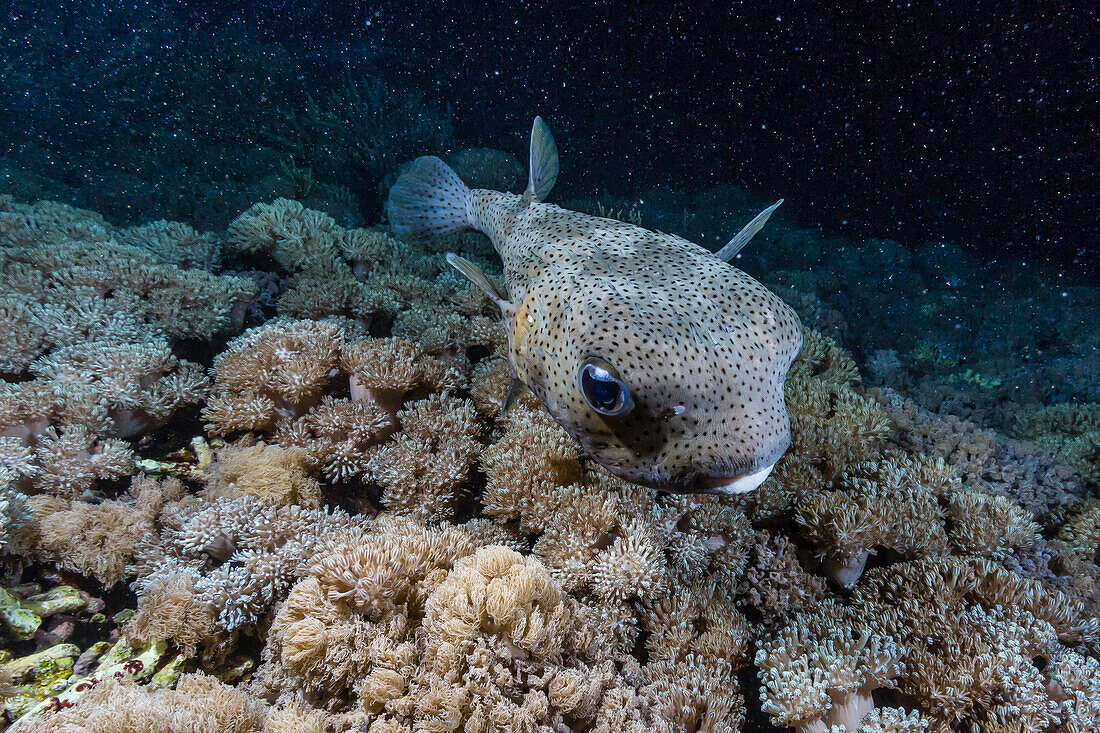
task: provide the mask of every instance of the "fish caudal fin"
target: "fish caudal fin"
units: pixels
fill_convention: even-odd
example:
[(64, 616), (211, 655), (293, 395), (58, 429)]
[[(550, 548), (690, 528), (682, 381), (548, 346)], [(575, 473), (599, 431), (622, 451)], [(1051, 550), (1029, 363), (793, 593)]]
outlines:
[(387, 215), (390, 226), (395, 235), (407, 240), (420, 241), (431, 240), (472, 226), (466, 209), (470, 190), (454, 171), (438, 157), (425, 156), (415, 159), (390, 190), (387, 206)]
[(732, 260), (764, 226), (774, 211), (783, 203), (785, 199), (780, 199), (774, 204), (766, 208), (751, 221), (721, 249), (714, 254), (717, 258), (727, 262)]
[(559, 170), (558, 154), (556, 145), (548, 127), (541, 117), (536, 116), (532, 129), (530, 145), (529, 168), (529, 182), (525, 195), (527, 199), (539, 202), (544, 201), (549, 194), (556, 182)]

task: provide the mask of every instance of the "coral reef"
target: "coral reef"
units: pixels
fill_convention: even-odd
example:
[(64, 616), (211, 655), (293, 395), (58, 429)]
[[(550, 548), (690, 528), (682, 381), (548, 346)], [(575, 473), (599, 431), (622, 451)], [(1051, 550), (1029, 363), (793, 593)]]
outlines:
[[(854, 357), (813, 327), (785, 385), (793, 445), (758, 491), (736, 498), (671, 495), (612, 478), (593, 464), (529, 394), (509, 398), (504, 336), (485, 297), (441, 268), (439, 249), (451, 247), (491, 267), (483, 240), (471, 236), (415, 248), (378, 229), (351, 229), (295, 200), (252, 205), (222, 238), (161, 222), (124, 230), (66, 206), (4, 204), (3, 328), (13, 343), (0, 396), (0, 548), (11, 570), (0, 600), (0, 619), (11, 657), (0, 661), (0, 689), (17, 730), (408, 731), (729, 731), (790, 728), (812, 732), (1090, 730), (1100, 725), (1100, 511), (1089, 497), (1092, 410), (1064, 408), (1017, 418), (1011, 437), (928, 409), (888, 387), (865, 387)], [(846, 331), (809, 295), (802, 299), (837, 336)], [(216, 273), (229, 265), (266, 276), (244, 279)], [(270, 298), (254, 303), (262, 280)]]

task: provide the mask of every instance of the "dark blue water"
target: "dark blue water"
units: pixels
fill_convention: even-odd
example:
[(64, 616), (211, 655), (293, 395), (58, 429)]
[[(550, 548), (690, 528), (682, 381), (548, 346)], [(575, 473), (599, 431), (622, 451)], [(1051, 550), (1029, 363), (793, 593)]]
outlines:
[[(185, 165), (244, 180), (262, 177), (264, 167), (234, 147), (271, 146), (287, 114), (333, 93), (347, 98), (345, 82), (367, 79), (422, 107), (441, 147), (493, 146), (519, 150), (526, 121), (536, 112), (553, 121), (565, 158), (562, 195), (604, 191), (634, 197), (659, 184), (693, 191), (728, 182), (765, 197), (784, 196), (796, 221), (845, 236), (952, 242), (991, 258), (1050, 263), (1072, 275), (1095, 275), (1097, 119), (1094, 19), (1087, 10), (1037, 5), (1009, 10), (998, 4), (727, 3), (619, 4), (457, 3), (249, 3), (246, 9), (215, 2), (164, 3), (20, 2), (9, 5), (0, 49), (5, 160), (56, 171), (75, 196), (126, 163), (126, 145), (152, 146), (137, 175), (153, 185), (172, 185), (173, 168)], [(357, 188), (366, 216), (377, 215), (376, 183), (347, 150), (338, 150), (317, 173)], [(118, 214), (156, 215), (157, 202), (115, 203)], [(341, 125), (360, 123), (346, 110), (336, 110)]]

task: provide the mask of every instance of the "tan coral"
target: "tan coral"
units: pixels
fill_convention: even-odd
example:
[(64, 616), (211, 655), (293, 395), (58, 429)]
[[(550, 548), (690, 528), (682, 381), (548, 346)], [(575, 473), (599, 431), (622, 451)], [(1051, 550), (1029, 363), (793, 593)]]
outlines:
[(945, 513), (951, 524), (949, 535), (952, 546), (959, 555), (979, 555), (1000, 560), (1015, 549), (1025, 550), (1034, 546), (1040, 531), (1039, 525), (1034, 522), (1028, 512), (1005, 497), (985, 494), (972, 491), (962, 491), (952, 494)]
[(335, 398), (325, 395), (319, 404), (297, 419), (281, 422), (273, 438), (281, 445), (298, 448), (313, 467), (319, 469), (326, 479), (335, 482), (348, 482), (368, 471), (376, 449), (395, 430), (394, 422), (388, 414), (372, 403)]
[(932, 721), (918, 711), (895, 708), (882, 707), (874, 710), (865, 715), (855, 733), (925, 733), (931, 729)]
[(795, 519), (817, 546), (825, 574), (841, 585), (850, 586), (858, 580), (868, 556), (876, 547), (889, 548), (905, 558), (944, 554), (947, 548), (947, 537), (938, 500), (946, 479), (924, 461), (914, 461), (898, 453), (889, 453), (883, 461), (856, 466), (840, 482), (842, 490), (815, 493), (800, 504)]
[(262, 441), (251, 445), (245, 443), (231, 444), (217, 451), (216, 460), (212, 467), (208, 487), (213, 495), (237, 496), (242, 494), (262, 499), (278, 506), (294, 504), (310, 508), (320, 507), (321, 491), (319, 483), (309, 475), (310, 466), (304, 449), (266, 444)]
[(385, 228), (356, 228), (340, 231), (337, 235), (337, 245), (344, 258), (350, 262), (358, 279), (363, 280), (370, 274), (379, 270), (388, 271), (394, 270), (396, 265), (402, 265), (402, 270), (414, 256), (412, 248), (406, 243), (393, 237)]
[(277, 613), (270, 630), (270, 642), (264, 653), (268, 668), (261, 672), (261, 683), (271, 682), (283, 688), (296, 683), (290, 680), (277, 682), (272, 676), (278, 666), (284, 667), (297, 680), (307, 681), (308, 688), (323, 706), (347, 705), (357, 695), (364, 697), (367, 707), (377, 711), (388, 698), (378, 686), (378, 680), (393, 669), (381, 665), (373, 683), (367, 682), (377, 662), (387, 661), (400, 670), (415, 660), (415, 649), (405, 642), (398, 648), (386, 649), (388, 638), (404, 636), (404, 622), (396, 616), (380, 626), (338, 607), (330, 600), (316, 578), (306, 578), (295, 585)]
[(133, 479), (129, 493), (117, 499), (94, 504), (77, 501), (61, 503), (38, 501), (34, 528), (36, 540), (34, 549), (37, 559), (55, 562), (60, 567), (76, 571), (97, 578), (107, 587), (124, 579), (128, 564), (132, 562), (139, 542), (155, 530), (159, 513), (166, 503), (180, 499), (184, 488), (177, 479), (167, 479), (159, 483), (138, 475)]
[(890, 636), (872, 634), (868, 629), (851, 628), (851, 621), (838, 609), (829, 608), (821, 615), (796, 619), (758, 649), (756, 663), (762, 674), (762, 707), (776, 724), (791, 726), (802, 733), (823, 732), (835, 724), (853, 732), (864, 716), (875, 707), (871, 694), (876, 689), (893, 686), (902, 669), (900, 662), (903, 651)]
[(353, 400), (368, 400), (395, 419), (401, 407), (404, 394), (421, 383), (423, 375), (422, 355), (419, 348), (411, 343), (395, 338), (357, 340), (345, 344), (341, 352), (340, 363), (342, 368), (349, 376), (350, 395)]
[(382, 503), (391, 511), (426, 521), (436, 521), (452, 517), (470, 470), (476, 462), (482, 447), (476, 438), (481, 428), (472, 404), (465, 400), (445, 395), (434, 395), (411, 405), (399, 417), (403, 431), (373, 454), (370, 463), (370, 478), (383, 487)]
[(52, 426), (81, 426), (93, 433), (104, 433), (112, 427), (107, 407), (94, 391), (83, 389), (68, 389), (66, 384), (39, 379), (15, 383), (0, 382), (0, 437), (16, 438), (20, 445), (33, 446), (37, 436)]
[(498, 321), (485, 316), (464, 317), (450, 310), (428, 304), (419, 304), (397, 315), (393, 324), (393, 335), (418, 344), (424, 351), (445, 361), (456, 360), (464, 361), (468, 359), (470, 350), (479, 348), (490, 353), (500, 352), (505, 345), (506, 333)]
[(483, 511), (499, 521), (520, 517), (521, 523), (537, 531), (543, 529), (555, 506), (560, 500), (557, 496), (559, 488), (581, 480), (583, 473), (578, 461), (577, 444), (543, 411), (523, 408), (514, 410), (509, 414), (506, 433), (499, 440), (484, 451), (481, 457), (482, 468), (486, 475), (486, 486), (482, 500)]
[(20, 477), (17, 484), (23, 491), (53, 494), (60, 497), (75, 498), (94, 487), (97, 480), (112, 480), (130, 475), (134, 467), (133, 454), (128, 444), (118, 439), (97, 440), (95, 434), (85, 427), (78, 425), (59, 430), (50, 426), (32, 438), (26, 439), (31, 445), (16, 437), (0, 438), (0, 467), (5, 467)]
[(746, 716), (745, 703), (732, 667), (726, 660), (690, 654), (682, 661), (663, 660), (647, 665), (646, 674), (650, 681), (649, 689), (662, 713), (662, 718), (670, 723), (674, 731), (691, 730), (730, 733), (742, 730)]
[(265, 720), (262, 733), (326, 733), (330, 722), (330, 717), (322, 711), (311, 708), (299, 701), (294, 701), (282, 707), (272, 709)]
[(445, 581), (429, 597), (425, 606), (424, 626), (434, 645), (452, 644), (461, 649), (483, 635), (499, 640), (516, 655), (541, 659), (559, 654), (563, 643), (563, 636), (570, 622), (570, 613), (563, 594), (540, 563), (504, 547), (495, 546), (481, 549), (475, 555), (458, 561)]
[(716, 588), (732, 596), (749, 560), (749, 549), (756, 540), (751, 525), (741, 509), (718, 497), (681, 495), (659, 496), (651, 515), (658, 532), (667, 538), (665, 551), (674, 584), (686, 586), (705, 580)]
[(299, 269), (313, 262), (336, 256), (334, 233), (337, 229), (335, 221), (324, 213), (307, 209), (297, 201), (281, 198), (269, 204), (256, 204), (243, 213), (228, 226), (227, 237), (230, 244), (245, 252), (269, 252), (281, 264), (288, 269)]
[(1058, 656), (1044, 672), (1048, 680), (1047, 685), (1052, 700), (1056, 703), (1059, 722), (1068, 730), (1086, 731), (1100, 729), (1100, 661), (1093, 657), (1086, 657), (1076, 652), (1069, 651)]
[(278, 420), (297, 417), (318, 402), (337, 365), (343, 337), (340, 327), (332, 323), (312, 321), (272, 322), (250, 330), (230, 343), (229, 347), (215, 358), (213, 370), (215, 392), (202, 412), (212, 432), (227, 434), (239, 430), (271, 430)]
[(215, 638), (215, 623), (216, 609), (201, 599), (195, 585), (197, 578), (196, 574), (184, 571), (159, 575), (145, 586), (138, 609), (125, 626), (125, 632), (135, 643), (144, 644), (170, 638), (180, 649), (185, 656), (193, 656), (207, 642)]
[(226, 638), (235, 631), (260, 623), (285, 595), (324, 537), (351, 530), (356, 521), (339, 510), (308, 509), (294, 504), (278, 507), (244, 494), (235, 498), (187, 498), (162, 513), (160, 521), (164, 525), (160, 533), (139, 544), (133, 567), (138, 576), (132, 585), (137, 593), (139, 614), (149, 605), (151, 615), (159, 598), (149, 592), (164, 578), (183, 573), (191, 576), (193, 602), (204, 605), (213, 618), (213, 633), (208, 639), (223, 656), (234, 648)]
[(200, 233), (185, 223), (160, 220), (119, 230), (115, 234), (115, 240), (122, 244), (138, 247), (153, 252), (161, 262), (165, 262), (184, 268), (197, 268), (212, 271), (221, 263), (221, 244), (216, 236), (210, 233)]
[(1035, 516), (1052, 511), (1062, 511), (1079, 500), (1080, 479), (1072, 467), (1038, 446), (1008, 439), (954, 416), (931, 413), (888, 389), (868, 389), (867, 394), (875, 399), (889, 414), (895, 429), (891, 442), (911, 452), (933, 459), (941, 458), (958, 472), (966, 488), (1010, 497)]
[[(45, 201), (31, 206), (16, 205), (6, 214), (3, 235), (11, 246), (5, 248), (4, 291), (22, 295), (10, 325), (21, 338), (39, 341), (37, 347), (24, 348), (21, 358), (23, 365), (46, 349), (103, 340), (116, 344), (135, 343), (162, 337), (210, 338), (213, 334), (239, 328), (246, 307), (258, 294), (254, 282), (241, 278), (217, 276), (203, 270), (185, 269), (166, 262), (172, 260), (172, 245), (146, 232), (137, 232), (127, 245), (114, 238), (114, 229), (96, 215)], [(36, 322), (43, 328), (37, 332), (31, 323)]]
[(165, 341), (156, 341), (143, 344), (118, 345), (103, 343), (78, 344), (57, 349), (30, 366), (30, 372), (41, 378), (88, 390), (105, 406), (114, 424), (110, 432), (114, 436), (128, 438), (160, 427), (182, 406), (201, 402), (209, 385), (200, 365), (177, 359)]
[(691, 653), (710, 664), (718, 660), (725, 661), (734, 670), (741, 668), (747, 661), (752, 635), (747, 620), (737, 609), (734, 603), (712, 588), (681, 588), (658, 601), (645, 606), (642, 617), (647, 634), (646, 648), (650, 662), (665, 660), (682, 663)]
[(754, 612), (754, 622), (767, 627), (772, 626), (797, 613), (806, 613), (817, 607), (826, 597), (826, 581), (822, 577), (808, 573), (799, 561), (796, 549), (787, 537), (759, 530), (756, 541), (751, 550), (748, 564), (738, 588), (738, 593)]
[(484, 359), (477, 363), (472, 371), (470, 391), (472, 400), (480, 413), (487, 417), (496, 417), (504, 408), (512, 378), (509, 364), (506, 358), (502, 357)]
[(198, 673), (182, 676), (174, 689), (154, 689), (111, 679), (95, 684), (74, 707), (47, 714), (22, 728), (30, 733), (94, 733), (102, 731), (113, 731), (119, 733), (175, 733), (184, 730), (200, 733), (255, 733), (262, 730), (267, 711), (264, 704), (219, 681), (214, 677)]
[(615, 537), (610, 546), (599, 555), (592, 568), (590, 583), (596, 595), (606, 601), (622, 602), (635, 597), (644, 601), (654, 598), (663, 590), (666, 580), (664, 546), (652, 525), (642, 520), (635, 520), (624, 524), (621, 535)]
[(400, 606), (424, 601), (415, 595), (417, 583), (435, 569), (449, 569), (458, 559), (474, 552), (475, 546), (470, 536), (460, 530), (445, 525), (438, 529), (430, 529), (410, 520), (388, 517), (379, 521), (371, 532), (355, 531), (327, 538), (317, 548), (309, 568), (310, 575), (317, 578), (328, 599), (345, 603), (375, 618), (381, 618)]
[(1093, 501), (1088, 504), (1060, 528), (1058, 537), (1065, 542), (1068, 548), (1078, 555), (1094, 562), (1100, 561), (1100, 502)]
[(785, 398), (790, 413), (792, 442), (786, 461), (806, 461), (822, 471), (826, 480), (831, 480), (852, 464), (873, 457), (891, 431), (888, 417), (873, 401), (858, 394), (851, 386), (859, 378), (851, 359), (828, 338), (809, 329), (804, 332), (805, 346), (792, 366), (785, 383)]
[[(309, 264), (291, 278), (289, 286), (279, 298), (278, 311), (280, 315), (292, 318), (321, 319), (332, 316), (358, 317), (363, 309), (363, 302), (371, 299), (371, 294), (365, 286), (355, 279), (350, 269), (342, 263)], [(365, 319), (363, 324), (370, 324)]]
[(1043, 730), (1054, 723), (1055, 703), (1050, 699), (1046, 681), (1033, 660), (1058, 654), (1059, 644), (1098, 638), (1098, 620), (1088, 617), (1081, 602), (1044, 586), (1041, 581), (1023, 578), (984, 558), (932, 558), (870, 570), (849, 599), (847, 612), (895, 638), (905, 650), (905, 670), (897, 679), (899, 692), (914, 699), (930, 717), (952, 726), (964, 721), (975, 729), (999, 730), (1017, 720), (1030, 730)]

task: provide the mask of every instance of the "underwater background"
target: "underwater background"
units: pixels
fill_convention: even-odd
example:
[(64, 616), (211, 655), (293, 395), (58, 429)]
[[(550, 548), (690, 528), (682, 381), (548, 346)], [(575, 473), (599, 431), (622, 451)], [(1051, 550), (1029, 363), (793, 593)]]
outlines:
[[(1084, 731), (1100, 729), (1100, 261), (1098, 254), (1096, 12), (1085, 5), (970, 3), (538, 3), (31, 2), (5, 4), (0, 48), (0, 686), (8, 731)], [(495, 305), (446, 266), (442, 253), (455, 250), (499, 278), (502, 265), (486, 238), (471, 232), (420, 245), (393, 238), (382, 212), (401, 165), (420, 155), (440, 155), (472, 186), (519, 192), (527, 185), (527, 137), (536, 113), (549, 122), (562, 157), (552, 203), (682, 236), (715, 251), (768, 203), (786, 201), (734, 262), (798, 311), (806, 342), (785, 383), (793, 444), (763, 487), (740, 498), (666, 494), (607, 476), (530, 397), (506, 408), (506, 339)]]

